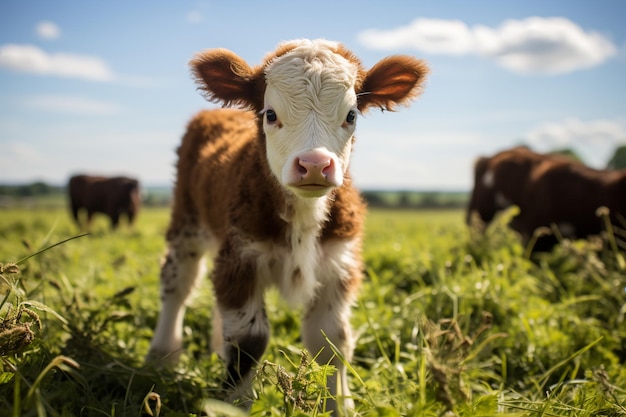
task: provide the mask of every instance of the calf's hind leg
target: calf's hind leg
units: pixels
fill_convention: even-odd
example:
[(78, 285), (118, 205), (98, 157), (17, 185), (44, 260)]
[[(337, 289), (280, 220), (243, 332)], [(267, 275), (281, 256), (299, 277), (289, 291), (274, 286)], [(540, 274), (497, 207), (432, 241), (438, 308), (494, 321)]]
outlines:
[(167, 236), (168, 245), (166, 255), (161, 267), (160, 280), (160, 296), (162, 305), (148, 356), (152, 360), (161, 360), (166, 363), (175, 363), (178, 359), (182, 350), (183, 321), (186, 308), (186, 303), (198, 279), (205, 274), (205, 254), (208, 249), (208, 234), (203, 232), (196, 224), (190, 224), (177, 229), (170, 227)]

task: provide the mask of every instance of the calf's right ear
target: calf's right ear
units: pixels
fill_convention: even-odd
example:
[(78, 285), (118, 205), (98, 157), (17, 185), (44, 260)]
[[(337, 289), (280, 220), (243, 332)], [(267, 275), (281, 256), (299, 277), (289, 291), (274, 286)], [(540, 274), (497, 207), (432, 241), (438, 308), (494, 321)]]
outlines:
[(189, 64), (196, 82), (204, 97), (209, 101), (229, 106), (233, 105), (246, 108), (260, 110), (263, 106), (263, 82), (262, 71), (258, 68), (252, 69), (242, 58), (230, 51), (222, 48), (207, 50), (196, 54)]

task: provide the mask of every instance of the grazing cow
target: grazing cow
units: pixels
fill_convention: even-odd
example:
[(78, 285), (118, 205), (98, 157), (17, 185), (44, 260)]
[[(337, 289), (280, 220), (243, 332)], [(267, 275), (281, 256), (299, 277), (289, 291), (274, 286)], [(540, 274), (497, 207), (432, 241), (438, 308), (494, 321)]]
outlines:
[[(124, 177), (107, 177), (83, 175), (75, 175), (70, 178), (68, 187), (72, 216), (79, 227), (89, 229), (94, 213), (101, 213), (110, 217), (112, 229), (117, 229), (121, 216), (126, 216), (131, 226), (140, 208), (139, 182), (135, 179)], [(79, 214), (83, 210), (87, 212), (87, 225), (83, 224)]]
[[(539, 227), (556, 227), (563, 237), (572, 239), (583, 238), (601, 234), (605, 229), (604, 219), (598, 215), (598, 208), (605, 207), (609, 209), (609, 219), (611, 223), (623, 228), (626, 211), (626, 170), (596, 170), (566, 158), (545, 158), (532, 172), (526, 192), (525, 203), (529, 208), (522, 215), (518, 226), (523, 236), (530, 236)], [(537, 251), (550, 250), (557, 241), (553, 236), (540, 238), (536, 246)]]
[[(390, 110), (407, 103), (419, 94), (428, 69), (425, 63), (408, 56), (386, 57), (366, 72), (358, 58), (340, 44), (323, 40), (299, 40), (283, 43), (258, 66), (250, 67), (244, 60), (226, 49), (201, 51), (190, 63), (198, 85), (209, 101), (238, 106), (244, 109), (219, 109), (199, 112), (191, 121), (178, 152), (177, 174), (171, 218), (166, 237), (168, 247), (161, 271), (161, 310), (148, 356), (149, 360), (175, 361), (182, 348), (182, 334), (185, 303), (198, 277), (204, 273), (205, 253), (213, 258), (212, 284), (216, 298), (212, 345), (224, 358), (228, 369), (225, 384), (229, 399), (245, 408), (251, 405), (253, 368), (266, 349), (270, 333), (262, 295), (267, 287), (276, 286), (287, 301), (304, 307), (302, 337), (304, 345), (322, 363), (332, 363), (339, 371), (327, 379), (332, 397), (342, 396), (346, 407), (353, 405), (346, 379), (346, 367), (329, 346), (326, 336), (348, 361), (353, 347), (349, 316), (362, 276), (361, 245), (365, 208), (359, 193), (352, 187), (348, 169), (358, 114), (374, 107)], [(326, 403), (333, 411), (342, 406), (331, 399)]]
[[(618, 171), (602, 171), (594, 170), (566, 156), (555, 154), (538, 154), (525, 147), (517, 147), (499, 153), (490, 158), (478, 158), (475, 167), (475, 183), (467, 211), (467, 223), (471, 221), (472, 213), (476, 213), (485, 224), (489, 223), (497, 212), (515, 204), (520, 208), (520, 213), (510, 223), (511, 228), (521, 234), (525, 245), (532, 241), (534, 232), (540, 227), (551, 228), (556, 227), (561, 235), (568, 238), (584, 238), (602, 232), (602, 220), (595, 214), (598, 207), (605, 206), (610, 209), (613, 223), (626, 208), (620, 197), (620, 182), (624, 174)], [(550, 251), (557, 242), (555, 235), (544, 235), (538, 237), (532, 248), (533, 252)]]
[[(524, 204), (524, 194), (532, 169), (546, 157), (535, 152), (524, 146), (519, 146), (498, 153), (491, 157), (481, 157), (475, 162), (474, 177), (474, 186), (467, 209), (467, 215), (466, 220), (468, 225), (474, 212), (484, 224), (491, 223), (496, 213), (513, 205), (518, 205), (521, 209)], [(511, 226), (516, 230), (515, 219)]]

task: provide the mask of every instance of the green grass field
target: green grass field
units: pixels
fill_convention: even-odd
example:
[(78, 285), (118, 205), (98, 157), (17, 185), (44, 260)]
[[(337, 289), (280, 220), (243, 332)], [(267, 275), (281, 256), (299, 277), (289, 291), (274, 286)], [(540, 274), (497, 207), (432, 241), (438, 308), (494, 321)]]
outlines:
[[(367, 276), (351, 319), (358, 338), (349, 377), (359, 416), (626, 416), (626, 277), (622, 255), (603, 248), (600, 242), (566, 242), (551, 254), (530, 262), (503, 217), (483, 235), (469, 232), (461, 211), (370, 211), (364, 251)], [(187, 352), (176, 370), (158, 372), (143, 365), (159, 309), (158, 275), (168, 217), (167, 209), (143, 209), (135, 228), (109, 232), (107, 223), (100, 218), (90, 235), (72, 239), (36, 255), (38, 251), (79, 234), (63, 209), (33, 210), (0, 210), (0, 416), (141, 416), (240, 415), (240, 411), (220, 402), (223, 364), (208, 348), (212, 291), (207, 280), (192, 301), (187, 316), (185, 334)], [(257, 397), (250, 413), (255, 416), (323, 415), (324, 376), (333, 369), (315, 364), (302, 350), (299, 335), (299, 311), (290, 310), (272, 291), (267, 296), (272, 339), (254, 380)]]

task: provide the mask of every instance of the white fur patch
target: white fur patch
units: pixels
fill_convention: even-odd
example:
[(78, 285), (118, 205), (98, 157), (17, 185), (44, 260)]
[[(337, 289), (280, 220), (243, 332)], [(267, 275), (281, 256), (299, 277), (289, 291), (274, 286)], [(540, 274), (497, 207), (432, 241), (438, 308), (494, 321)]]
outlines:
[(264, 334), (268, 335), (268, 326), (264, 311), (263, 297), (261, 296), (255, 300), (246, 303), (243, 308), (223, 311), (221, 316), (222, 326), (224, 331), (223, 338), (226, 342), (236, 341), (247, 335), (255, 335)]
[(484, 186), (488, 188), (492, 188), (494, 186), (495, 180), (494, 175), (495, 177), (493, 170), (489, 170), (483, 175), (482, 180), (483, 187)]
[(350, 110), (356, 110), (357, 100), (354, 88), (357, 74), (357, 67), (342, 56), (335, 53), (336, 43), (321, 40), (313, 41), (301, 41), (296, 48), (277, 58), (267, 67), (266, 75), (265, 109), (274, 110), (278, 122), (270, 123), (264, 117), (264, 130), (267, 140), (267, 156), (271, 170), (283, 185), (289, 182), (284, 178), (285, 167), (291, 164), (295, 156), (300, 153), (316, 149), (323, 149), (333, 155), (337, 171), (341, 173), (346, 173), (350, 155), (355, 123), (345, 124), (346, 118)]
[(323, 262), (320, 266), (321, 271), (320, 278), (322, 285), (326, 285), (326, 280), (334, 280), (338, 278), (344, 280), (351, 278), (351, 271), (356, 268), (360, 268), (360, 261), (356, 254), (356, 246), (360, 244), (360, 240), (355, 239), (351, 240), (332, 240), (325, 243), (322, 248), (323, 252)]
[(328, 215), (327, 197), (312, 199), (304, 199), (294, 198), (293, 214), (284, 214), (284, 219), (290, 223), (287, 237), (287, 246), (268, 242), (249, 242), (244, 249), (244, 256), (253, 258), (257, 266), (257, 276), (260, 290), (272, 285), (278, 287), (283, 297), (292, 305), (299, 305), (308, 304), (314, 296), (319, 283), (320, 267), (322, 251), (320, 247), (318, 238), (321, 228)]

